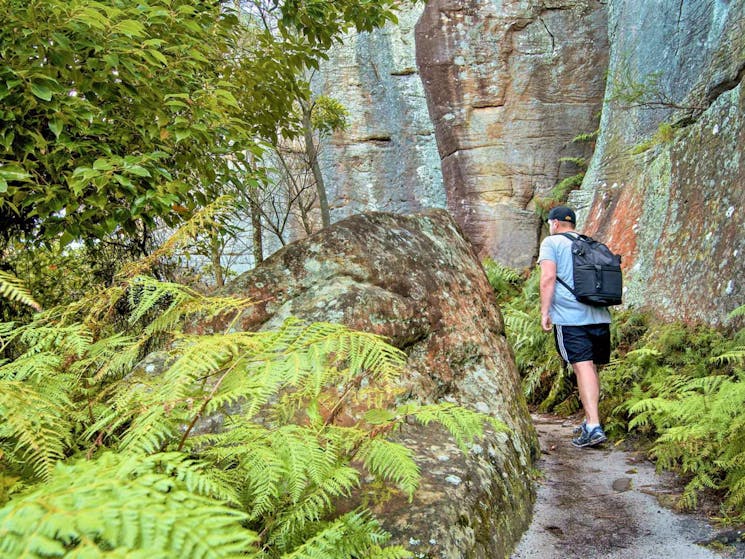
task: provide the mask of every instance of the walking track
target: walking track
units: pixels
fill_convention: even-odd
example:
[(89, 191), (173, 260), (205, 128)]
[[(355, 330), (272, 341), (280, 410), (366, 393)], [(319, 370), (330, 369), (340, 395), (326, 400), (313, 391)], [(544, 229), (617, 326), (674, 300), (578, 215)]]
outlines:
[[(562, 419), (545, 415), (535, 415), (534, 420), (539, 436), (542, 452), (538, 467), (541, 473), (532, 524), (513, 553), (512, 559), (720, 559), (745, 559), (745, 543), (732, 543), (737, 534), (722, 528), (716, 529), (700, 518), (676, 513), (660, 503), (672, 501), (673, 485), (671, 477), (656, 475), (652, 464), (639, 454), (621, 451), (609, 443), (597, 449), (576, 449), (570, 443), (573, 424)], [(705, 546), (696, 543), (713, 539), (727, 545)]]

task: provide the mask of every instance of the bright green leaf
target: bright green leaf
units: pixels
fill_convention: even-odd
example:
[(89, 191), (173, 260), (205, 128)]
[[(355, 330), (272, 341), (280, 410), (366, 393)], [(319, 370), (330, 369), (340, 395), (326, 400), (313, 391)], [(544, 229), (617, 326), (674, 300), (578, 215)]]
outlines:
[(21, 181), (29, 179), (31, 175), (18, 165), (12, 165), (8, 165), (0, 166), (0, 177), (6, 180), (15, 181)]
[(34, 95), (39, 98), (46, 101), (50, 101), (52, 97), (52, 91), (48, 86), (35, 82), (31, 83), (31, 90)]
[(114, 166), (109, 159), (99, 158), (93, 164), (93, 168), (100, 171), (106, 171), (110, 170), (114, 168)]
[(366, 421), (372, 425), (377, 425), (387, 423), (391, 421), (395, 418), (395, 414), (389, 410), (381, 409), (374, 409), (367, 412), (364, 417)]
[(56, 137), (60, 137), (59, 136), (63, 128), (63, 121), (58, 118), (54, 118), (49, 121), (48, 125), (50, 130), (54, 133)]
[(136, 165), (126, 167), (126, 171), (134, 175), (142, 177), (151, 177), (150, 172), (145, 168), (141, 166)]
[(132, 37), (141, 37), (145, 35), (145, 30), (143, 24), (137, 21), (133, 20), (124, 20), (115, 25), (111, 30), (116, 33), (121, 33), (127, 36)]
[(160, 51), (153, 49), (149, 49), (145, 52), (149, 53), (153, 58), (162, 63), (164, 66), (168, 64), (168, 60), (167, 59)]

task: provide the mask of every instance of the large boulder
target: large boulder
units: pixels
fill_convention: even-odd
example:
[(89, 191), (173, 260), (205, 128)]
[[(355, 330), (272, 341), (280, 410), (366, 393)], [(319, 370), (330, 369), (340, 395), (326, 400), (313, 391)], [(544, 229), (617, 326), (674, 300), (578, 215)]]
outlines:
[(692, 0), (680, 3), (641, 3), (631, 0), (615, 0), (609, 4), (611, 56), (608, 87), (596, 150), (581, 190), (572, 194), (571, 203), (579, 208), (585, 231), (602, 239), (623, 255), (627, 282), (626, 303), (649, 308), (668, 318), (724, 324), (728, 313), (743, 303), (745, 292), (745, 236), (743, 228), (745, 205), (745, 89), (745, 0), (715, 2)]
[(405, 396), (425, 402), (450, 401), (494, 416), (510, 426), (509, 434), (492, 432), (464, 457), (443, 429), (407, 426), (400, 437), (414, 449), (424, 478), (413, 503), (395, 497), (380, 507), (379, 516), (398, 541), (412, 548), (421, 557), (505, 558), (529, 522), (533, 495), (529, 470), (537, 450), (536, 436), (521, 391), (519, 378), (492, 290), (472, 249), (447, 211), (433, 210), (414, 216), (372, 213), (353, 216), (301, 241), (288, 245), (254, 270), (237, 278), (228, 288), (232, 293), (258, 301), (239, 321), (243, 329), (254, 330), (276, 326), (291, 315), (311, 321), (330, 321), (385, 336), (408, 355), (404, 379)]

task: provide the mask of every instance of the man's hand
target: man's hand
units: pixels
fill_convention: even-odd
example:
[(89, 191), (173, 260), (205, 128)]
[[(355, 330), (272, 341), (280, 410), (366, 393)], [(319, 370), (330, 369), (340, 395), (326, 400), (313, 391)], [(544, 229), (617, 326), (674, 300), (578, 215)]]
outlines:
[(552, 322), (550, 317), (548, 313), (543, 313), (541, 319), (541, 324), (544, 331), (551, 331), (552, 327)]

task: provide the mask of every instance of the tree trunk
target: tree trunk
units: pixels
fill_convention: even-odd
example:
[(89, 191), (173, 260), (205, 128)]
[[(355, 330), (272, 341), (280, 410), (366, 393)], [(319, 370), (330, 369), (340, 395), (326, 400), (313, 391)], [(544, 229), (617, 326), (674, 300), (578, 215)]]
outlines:
[(224, 287), (224, 277), (221, 264), (221, 255), (219, 235), (215, 229), (213, 229), (210, 236), (210, 254), (215, 280), (216, 287)]
[(261, 212), (255, 200), (251, 199), (251, 219), (253, 239), (253, 248), (254, 266), (256, 266), (262, 262), (263, 262), (263, 244), (262, 235)]
[(310, 115), (310, 109), (302, 102), (303, 120), (303, 125), (305, 141), (305, 150), (316, 185), (321, 213), (322, 221), (322, 226), (325, 228), (330, 225), (330, 215), (326, 190), (325, 185), (318, 161), (317, 155), (317, 149), (313, 135), (313, 130)]

